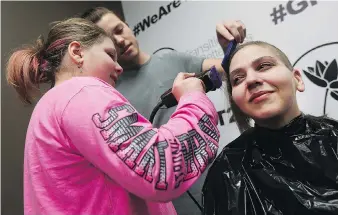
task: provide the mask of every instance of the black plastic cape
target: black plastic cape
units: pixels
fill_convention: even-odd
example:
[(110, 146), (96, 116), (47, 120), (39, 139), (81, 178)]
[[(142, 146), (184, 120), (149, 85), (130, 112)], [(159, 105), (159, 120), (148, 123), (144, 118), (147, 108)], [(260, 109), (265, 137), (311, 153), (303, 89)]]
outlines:
[(256, 126), (246, 131), (238, 138), (225, 147), (210, 168), (203, 187), (203, 195), (204, 215), (262, 215), (266, 214), (301, 215), (319, 215), (333, 214), (338, 215), (338, 126), (338, 122), (331, 119), (301, 114), (286, 126), (278, 130), (271, 130)]

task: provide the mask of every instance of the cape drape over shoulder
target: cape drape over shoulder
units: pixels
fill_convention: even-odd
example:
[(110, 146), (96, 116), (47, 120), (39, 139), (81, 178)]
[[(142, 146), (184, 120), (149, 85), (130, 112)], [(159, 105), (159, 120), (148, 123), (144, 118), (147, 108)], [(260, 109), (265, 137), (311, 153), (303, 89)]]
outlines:
[(204, 215), (253, 215), (276, 214), (291, 215), (338, 214), (338, 122), (331, 119), (301, 114), (286, 126), (278, 130), (271, 130), (257, 126), (244, 132), (241, 136), (226, 146), (210, 168), (203, 189)]

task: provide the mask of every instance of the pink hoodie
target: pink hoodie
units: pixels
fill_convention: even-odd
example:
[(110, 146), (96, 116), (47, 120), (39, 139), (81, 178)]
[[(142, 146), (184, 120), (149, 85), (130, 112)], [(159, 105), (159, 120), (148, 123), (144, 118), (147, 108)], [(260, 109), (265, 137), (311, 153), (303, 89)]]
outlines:
[(121, 94), (108, 84), (98, 79), (90, 77), (77, 77), (67, 81), (53, 88), (44, 95), (34, 109), (29, 125), (26, 139), (24, 165), (24, 210), (26, 215), (38, 215), (42, 214), (55, 215), (132, 215), (136, 214), (145, 215), (175, 215), (176, 211), (170, 201), (187, 191), (214, 158), (218, 148), (219, 132), (217, 128), (217, 114), (213, 105), (204, 93), (196, 92), (182, 96), (175, 112), (167, 123), (158, 129), (152, 127), (151, 123), (137, 112)]

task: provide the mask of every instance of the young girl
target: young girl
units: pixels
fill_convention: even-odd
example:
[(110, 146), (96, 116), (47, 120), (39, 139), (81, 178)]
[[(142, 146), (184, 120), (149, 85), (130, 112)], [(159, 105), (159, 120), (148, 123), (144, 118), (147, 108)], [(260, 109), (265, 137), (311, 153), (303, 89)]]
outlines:
[(170, 201), (185, 192), (198, 178), (215, 156), (218, 146), (219, 133), (217, 129), (217, 113), (213, 105), (206, 95), (200, 80), (183, 73), (178, 75), (173, 86), (173, 93), (180, 103), (168, 123), (157, 129), (153, 128), (150, 122), (138, 113), (122, 95), (114, 89), (115, 82), (123, 70), (117, 62), (115, 46), (109, 36), (100, 28), (88, 21), (76, 18), (59, 22), (52, 27), (45, 42), (39, 39), (36, 46), (24, 48), (13, 53), (8, 62), (8, 81), (17, 91), (24, 102), (32, 103), (34, 92), (42, 82), (56, 84), (38, 102), (32, 114), (26, 136), (24, 166), (24, 210), (27, 215), (47, 214), (78, 215), (102, 215), (113, 214), (118, 215), (145, 214), (158, 215), (177, 214)]
[[(299, 109), (296, 98), (296, 91), (304, 92), (304, 84), (302, 80), (300, 71), (293, 68), (285, 54), (274, 46), (264, 42), (248, 42), (238, 47), (231, 56), (227, 78), (228, 92), (235, 118), (241, 131), (245, 131), (238, 138), (226, 146), (210, 168), (203, 189), (204, 214), (211, 215), (244, 214), (248, 215), (277, 214), (293, 215), (328, 214), (338, 214), (338, 122), (325, 117), (316, 117), (303, 114)], [(252, 119), (254, 126), (249, 126)]]

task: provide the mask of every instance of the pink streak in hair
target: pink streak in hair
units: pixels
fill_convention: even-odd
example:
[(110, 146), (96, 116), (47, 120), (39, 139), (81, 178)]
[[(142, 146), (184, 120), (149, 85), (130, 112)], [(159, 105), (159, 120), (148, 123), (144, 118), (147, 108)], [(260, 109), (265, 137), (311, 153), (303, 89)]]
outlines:
[(46, 52), (51, 51), (51, 50), (59, 48), (59, 47), (64, 45), (67, 39), (68, 38), (63, 38), (65, 39), (61, 39), (57, 40), (50, 45), (46, 50)]

